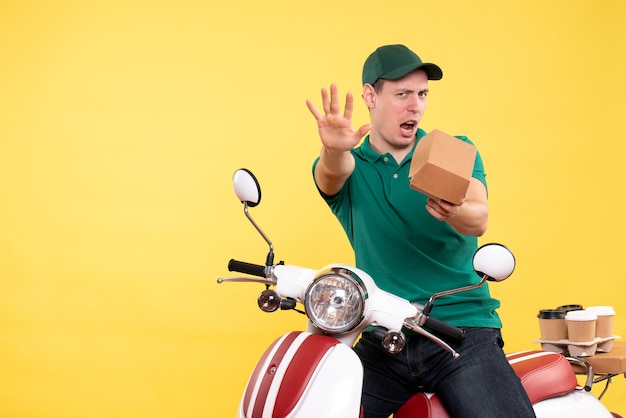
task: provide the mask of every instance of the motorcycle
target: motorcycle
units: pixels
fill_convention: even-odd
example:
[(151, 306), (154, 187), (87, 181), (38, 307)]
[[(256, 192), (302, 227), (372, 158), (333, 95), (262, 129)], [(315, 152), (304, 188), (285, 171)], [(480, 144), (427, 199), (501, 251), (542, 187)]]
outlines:
[[(372, 327), (385, 350), (393, 355), (402, 351), (406, 340), (402, 330), (406, 328), (431, 339), (455, 358), (472, 353), (459, 353), (447, 342), (462, 339), (465, 331), (430, 316), (436, 301), (439, 297), (478, 288), (488, 281), (497, 282), (507, 279), (515, 269), (515, 257), (505, 245), (494, 243), (481, 246), (473, 255), (473, 266), (480, 278), (479, 283), (434, 294), (424, 305), (413, 303), (378, 288), (373, 278), (358, 268), (344, 264), (330, 264), (320, 269), (315, 269), (274, 262), (274, 245), (249, 213), (249, 209), (258, 205), (261, 199), (260, 185), (253, 173), (246, 169), (239, 169), (233, 175), (233, 185), (236, 196), (242, 202), (245, 215), (270, 248), (262, 265), (231, 259), (227, 269), (246, 275), (217, 279), (217, 283), (236, 282), (262, 283), (265, 287), (256, 300), (261, 311), (292, 310), (307, 315), (307, 331), (293, 331), (281, 336), (266, 349), (249, 378), (237, 412), (237, 418), (290, 417), (307, 418), (362, 417), (361, 398), (363, 371), (359, 358), (351, 348), (363, 330)], [(558, 417), (577, 417), (610, 418), (619, 416), (608, 411), (590, 391), (594, 380), (594, 370), (585, 360), (547, 351), (532, 350), (507, 355), (509, 362), (519, 376), (539, 418)], [(411, 398), (394, 414), (394, 418), (449, 417), (436, 394), (418, 393)], [(571, 363), (586, 368), (587, 378), (584, 387), (579, 386)]]

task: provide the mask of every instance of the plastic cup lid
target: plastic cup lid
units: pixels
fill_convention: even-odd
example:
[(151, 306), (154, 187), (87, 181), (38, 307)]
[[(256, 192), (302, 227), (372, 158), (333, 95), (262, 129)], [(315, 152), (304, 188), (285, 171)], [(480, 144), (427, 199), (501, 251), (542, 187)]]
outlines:
[(583, 309), (582, 305), (576, 304), (572, 304), (568, 305), (563, 305), (556, 308), (558, 310), (562, 310), (562, 311), (566, 312), (574, 310), (581, 310)]
[(589, 311), (583, 310), (576, 310), (574, 311), (569, 311), (566, 315), (566, 320), (575, 321), (586, 321), (597, 320), (597, 315), (594, 313)]
[(598, 315), (602, 316), (615, 315), (615, 312), (612, 306), (591, 306), (586, 309), (586, 310), (595, 314)]
[(547, 309), (542, 309), (544, 310), (540, 310), (538, 314), (538, 318), (543, 319), (561, 319), (565, 318), (566, 312), (561, 310)]

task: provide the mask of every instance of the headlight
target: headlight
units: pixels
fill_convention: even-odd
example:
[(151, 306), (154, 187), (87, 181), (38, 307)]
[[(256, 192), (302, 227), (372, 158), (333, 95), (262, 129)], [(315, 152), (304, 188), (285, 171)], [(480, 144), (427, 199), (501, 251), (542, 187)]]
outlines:
[(304, 304), (308, 317), (317, 328), (329, 333), (340, 333), (348, 331), (354, 328), (362, 321), (367, 295), (365, 287), (360, 279), (352, 272), (345, 269), (334, 268), (329, 271), (319, 274), (309, 286), (306, 292)]

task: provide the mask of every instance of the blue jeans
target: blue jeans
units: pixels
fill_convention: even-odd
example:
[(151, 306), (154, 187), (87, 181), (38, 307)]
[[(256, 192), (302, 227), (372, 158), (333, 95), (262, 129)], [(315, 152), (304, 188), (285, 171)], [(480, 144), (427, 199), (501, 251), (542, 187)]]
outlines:
[(396, 355), (389, 354), (381, 347), (381, 343), (369, 333), (365, 333), (354, 348), (364, 365), (364, 381), (362, 402), (366, 418), (387, 418), (417, 392), (434, 392), (438, 395), (452, 417), (473, 418), (498, 418), (535, 417), (534, 411), (518, 377), (508, 363), (502, 348), (504, 344), (499, 329), (481, 328), (467, 328), (463, 340), (453, 346), (461, 355), (456, 360), (446, 351), (430, 340), (420, 335), (407, 335), (407, 344), (402, 352)]

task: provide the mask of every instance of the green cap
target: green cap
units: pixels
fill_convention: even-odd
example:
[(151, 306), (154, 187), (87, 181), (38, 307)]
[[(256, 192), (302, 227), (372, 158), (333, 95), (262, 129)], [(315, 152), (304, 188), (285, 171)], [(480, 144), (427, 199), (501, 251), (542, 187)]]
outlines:
[(368, 84), (373, 84), (379, 79), (398, 79), (417, 69), (421, 69), (425, 71), (429, 80), (440, 80), (443, 76), (442, 70), (435, 64), (422, 62), (419, 56), (405, 46), (398, 44), (382, 46), (375, 50), (366, 60), (363, 67), (362, 79), (363, 85)]

